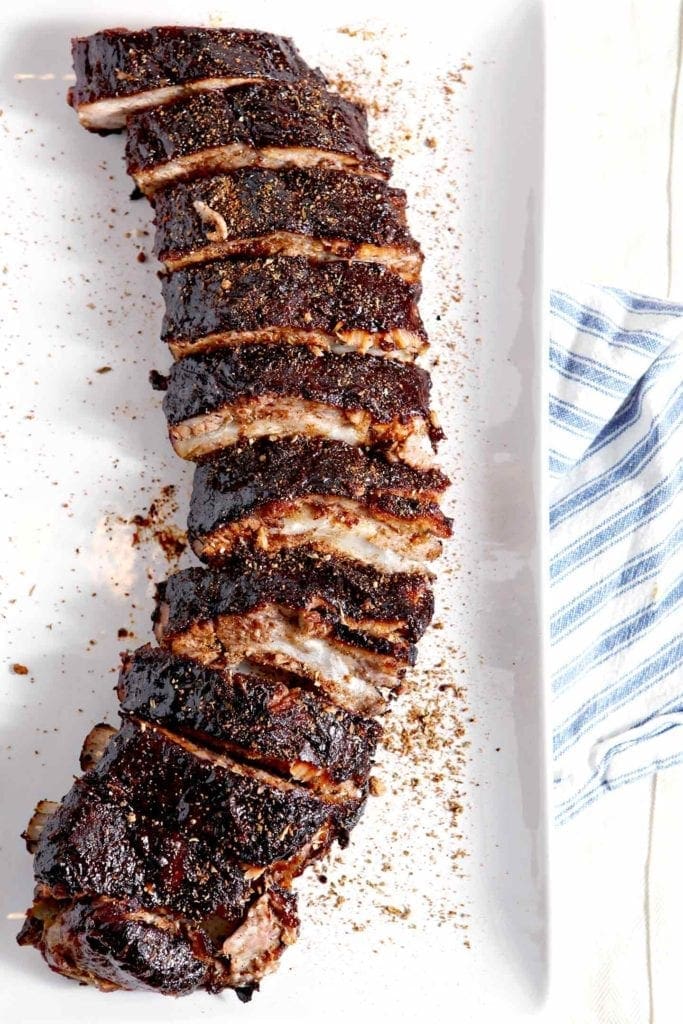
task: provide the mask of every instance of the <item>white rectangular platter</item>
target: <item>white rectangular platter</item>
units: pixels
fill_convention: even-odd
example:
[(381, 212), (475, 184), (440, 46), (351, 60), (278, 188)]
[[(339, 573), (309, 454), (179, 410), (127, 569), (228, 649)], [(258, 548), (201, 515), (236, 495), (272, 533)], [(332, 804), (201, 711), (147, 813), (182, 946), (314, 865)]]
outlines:
[[(342, 5), (295, 3), (97, 3), (39, 1), (5, 7), (0, 19), (2, 182), (3, 441), (2, 650), (0, 718), (2, 789), (0, 989), (5, 1020), (87, 1022), (356, 1020), (523, 1021), (542, 1013), (548, 974), (548, 847), (546, 699), (543, 677), (543, 393), (542, 237), (544, 52), (542, 12), (535, 0), (405, 4), (348, 0)], [(98, 720), (116, 721), (113, 689), (119, 650), (148, 641), (154, 582), (171, 570), (158, 533), (183, 527), (191, 470), (170, 452), (158, 395), (149, 388), (148, 372), (169, 365), (159, 334), (161, 307), (147, 203), (130, 201), (121, 138), (87, 135), (66, 105), (71, 36), (118, 24), (134, 27), (177, 22), (263, 28), (293, 36), (305, 58), (369, 102), (373, 144), (395, 158), (395, 183), (409, 190), (411, 227), (426, 251), (422, 313), (431, 336), (435, 403), (448, 437), (441, 454), (454, 483), (450, 500), (456, 531), (438, 580), (436, 626), (421, 645), (421, 665), (394, 713), (376, 770), (386, 793), (372, 799), (349, 847), (301, 881), (301, 937), (247, 1007), (230, 993), (173, 1000), (139, 993), (102, 994), (50, 974), (35, 951), (16, 947), (15, 936), (32, 890), (31, 862), (18, 836), (40, 797), (59, 798), (71, 784), (83, 735)], [(134, 527), (157, 499), (157, 525)]]

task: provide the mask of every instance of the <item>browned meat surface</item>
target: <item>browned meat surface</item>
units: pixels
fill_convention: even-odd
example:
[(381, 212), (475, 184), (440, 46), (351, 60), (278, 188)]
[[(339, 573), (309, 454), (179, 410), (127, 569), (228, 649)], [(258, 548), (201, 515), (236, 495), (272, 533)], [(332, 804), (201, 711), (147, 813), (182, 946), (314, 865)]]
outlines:
[[(166, 391), (163, 406), (167, 418), (171, 442), (180, 457), (195, 459), (243, 440), (303, 435), (380, 448), (390, 457), (424, 468), (434, 462), (434, 448), (443, 435), (429, 409), (430, 378), (427, 372), (413, 364), (350, 353), (316, 352), (308, 346), (268, 345), (251, 344), (191, 355), (173, 364), (168, 381), (160, 380)], [(447, 479), (435, 469), (428, 470), (435, 491), (445, 490)]]
[(238, 753), (241, 757), (264, 763), (316, 788), (351, 782), (363, 788), (366, 784), (380, 731), (376, 722), (349, 713), (335, 706), (318, 693), (283, 675), (264, 676), (252, 671), (220, 671), (183, 658), (178, 658), (161, 649), (145, 646), (126, 658), (119, 678), (118, 693), (122, 711), (139, 719), (162, 725), (178, 733), (201, 738), (203, 743)]
[[(84, 759), (93, 765), (59, 804), (41, 800), (24, 835), (35, 859), (36, 895), (17, 941), (38, 948), (54, 971), (104, 989), (134, 988), (181, 995), (202, 986), (213, 992), (230, 986), (246, 999), (266, 973), (274, 968), (283, 949), (297, 938), (296, 898), (288, 890), (294, 877), (313, 859), (325, 852), (336, 837), (343, 843), (362, 809), (364, 796), (349, 783), (330, 798), (207, 749), (154, 723), (130, 718), (116, 734), (107, 726), (95, 726), (84, 743)], [(142, 708), (147, 697), (150, 711), (155, 707), (142, 663), (169, 662), (167, 655), (145, 648), (123, 676), (133, 684), (128, 696)], [(191, 715), (192, 697), (200, 698), (196, 671), (187, 665), (186, 687), (176, 706)], [(217, 719), (205, 702), (197, 725)]]
[(159, 585), (155, 632), (161, 644), (181, 656), (193, 657), (205, 664), (232, 666), (246, 658), (260, 664), (273, 665), (313, 679), (335, 702), (354, 713), (373, 714), (385, 709), (384, 691), (392, 691), (415, 656), (414, 644), (428, 626), (433, 610), (433, 596), (424, 574), (382, 573), (366, 565), (341, 559), (321, 558), (305, 549), (283, 550), (276, 555), (240, 550), (219, 570), (185, 569)]
[(268, 551), (309, 545), (320, 553), (365, 561), (382, 571), (424, 571), (425, 562), (439, 557), (442, 537), (450, 535), (450, 524), (434, 500), (446, 482), (438, 471), (419, 471), (398, 462), (389, 462), (379, 453), (338, 442), (302, 436), (274, 442), (267, 438), (231, 447), (200, 462), (195, 472), (188, 524), (191, 546), (202, 559), (215, 564), (224, 561), (241, 541)]
[(390, 175), (391, 160), (379, 158), (370, 147), (367, 137), (367, 119), (364, 109), (325, 89), (317, 82), (309, 79), (290, 84), (269, 82), (241, 86), (225, 91), (199, 92), (172, 103), (133, 115), (128, 119), (126, 153), (128, 170), (144, 193), (149, 194), (171, 182), (223, 172), (246, 166), (277, 168), (284, 166), (322, 166), (383, 178)]
[(90, 130), (109, 131), (123, 128), (130, 114), (173, 101), (198, 90), (222, 89), (251, 82), (272, 81), (292, 81), (313, 75), (290, 39), (262, 32), (194, 27), (163, 26), (141, 31), (110, 29), (72, 40), (72, 54), (77, 83), (69, 90), (68, 101), (77, 111), (81, 124)]
[(76, 781), (56, 811), (46, 820), (35, 843), (34, 871), (36, 879), (53, 898), (111, 897), (136, 899), (147, 910), (166, 909), (197, 921), (215, 914), (226, 920), (240, 919), (254, 891), (254, 874), (246, 867), (266, 868), (296, 855), (326, 827), (345, 837), (363, 807), (360, 795), (331, 802), (298, 785), (238, 763), (224, 755), (208, 751), (155, 725), (126, 721), (94, 768)]
[(93, 984), (106, 991), (122, 988), (182, 995), (206, 985), (212, 974), (212, 958), (202, 931), (179, 918), (158, 914), (142, 909), (136, 901), (103, 898), (60, 901), (39, 897), (30, 911), (19, 937), (20, 944), (38, 947), (51, 969), (81, 982)]
[(316, 263), (302, 257), (276, 256), (252, 259), (223, 259), (186, 267), (162, 279), (165, 314), (161, 333), (176, 358), (202, 350), (251, 342), (308, 344), (335, 351), (356, 351), (402, 359), (412, 359), (427, 347), (427, 337), (416, 305), (421, 290), (377, 264), (339, 261)]
[(412, 283), (419, 280), (423, 254), (406, 226), (406, 194), (378, 180), (339, 171), (291, 167), (274, 170), (248, 166), (219, 176), (180, 183), (155, 193), (155, 253), (170, 271), (188, 264), (230, 255), (271, 255), (279, 253), (322, 260), (338, 258), (380, 263)]
[(349, 637), (354, 630), (366, 637), (364, 641), (371, 649), (373, 637), (413, 643), (420, 639), (431, 620), (433, 600), (428, 582), (419, 574), (382, 574), (368, 566), (340, 559), (322, 558), (310, 550), (285, 551), (274, 555), (241, 548), (217, 570), (194, 568), (178, 571), (158, 586), (158, 602), (166, 606), (167, 615), (155, 614), (155, 622), (163, 637), (169, 639), (178, 630), (217, 613), (242, 614), (275, 605), (300, 610), (317, 610), (318, 618), (330, 624), (340, 637)]
[(131, 989), (183, 996), (201, 987), (216, 992), (227, 987), (235, 988), (242, 999), (248, 998), (262, 977), (274, 969), (284, 948), (296, 940), (298, 929), (295, 895), (290, 891), (273, 884), (254, 900), (237, 926), (216, 928), (215, 921), (194, 922), (172, 914), (144, 909), (135, 900), (100, 898), (73, 900), (57, 900), (39, 893), (19, 935), (19, 944), (36, 946), (55, 972), (98, 987), (103, 990)]
[[(148, 910), (168, 909), (198, 920), (216, 913), (229, 922), (240, 919), (253, 893), (254, 882), (228, 850), (221, 850), (221, 836), (200, 836), (180, 819), (175, 828), (156, 821), (149, 811), (137, 822), (138, 812), (129, 805), (136, 795), (129, 785), (119, 794), (118, 786), (103, 794), (101, 785), (94, 790), (80, 778), (44, 825), (35, 847), (35, 875), (45, 893), (57, 899), (108, 897), (118, 899), (132, 899)], [(175, 816), (181, 815), (180, 794), (176, 798)], [(215, 869), (207, 878), (208, 863)], [(154, 792), (148, 794), (148, 802), (154, 799)], [(124, 806), (117, 807), (117, 796)]]

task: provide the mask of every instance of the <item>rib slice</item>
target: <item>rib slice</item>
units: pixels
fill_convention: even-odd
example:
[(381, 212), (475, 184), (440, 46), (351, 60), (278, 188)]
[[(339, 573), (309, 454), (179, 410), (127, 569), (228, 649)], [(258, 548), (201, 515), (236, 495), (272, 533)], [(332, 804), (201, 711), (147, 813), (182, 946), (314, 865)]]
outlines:
[(380, 571), (425, 571), (425, 564), (441, 554), (441, 538), (450, 536), (450, 524), (435, 501), (446, 482), (438, 470), (422, 472), (397, 462), (389, 462), (379, 453), (320, 438), (301, 437), (275, 441), (267, 439), (228, 448), (200, 462), (195, 472), (188, 524), (189, 539), (197, 556), (211, 564), (223, 562), (241, 542), (270, 551), (309, 545), (320, 553), (365, 561)]
[(303, 79), (295, 83), (269, 82), (241, 86), (225, 91), (198, 92), (169, 104), (128, 117), (126, 153), (128, 170), (141, 190), (147, 195), (172, 182), (248, 166), (275, 168), (286, 166), (322, 166), (385, 179), (389, 177), (392, 161), (377, 157), (367, 140), (367, 117), (363, 108), (324, 88), (318, 81)]
[(250, 671), (220, 671), (147, 645), (125, 658), (118, 684), (118, 695), (123, 713), (193, 737), (200, 737), (203, 742), (264, 764), (324, 791), (348, 783), (361, 787), (366, 785), (380, 730), (378, 723), (339, 709), (302, 682), (290, 681), (284, 674), (260, 675), (254, 666)]
[(427, 347), (426, 334), (417, 308), (420, 286), (408, 283), (378, 264), (339, 261), (317, 263), (302, 257), (279, 256), (250, 259), (224, 259), (189, 266), (164, 277), (161, 288), (166, 307), (161, 334), (176, 358), (207, 349), (257, 342), (307, 344), (338, 352), (353, 351), (410, 361)]
[(296, 911), (296, 900), (292, 891), (272, 886), (267, 892), (252, 904), (243, 923), (224, 942), (221, 948), (221, 956), (229, 959), (230, 968), (229, 985), (240, 990), (242, 1000), (249, 998), (261, 979), (278, 967), (279, 958), (285, 947), (294, 943), (298, 935), (299, 920)]
[(110, 741), (116, 733), (117, 729), (105, 723), (97, 723), (90, 731), (85, 738), (80, 755), (79, 761), (82, 772), (87, 772), (93, 769), (102, 758)]
[(307, 549), (284, 550), (274, 555), (240, 549), (218, 570), (190, 568), (174, 574), (158, 587), (155, 632), (160, 643), (177, 655), (194, 658), (204, 664), (231, 667), (248, 658), (258, 664), (273, 665), (312, 679), (340, 706), (356, 714), (375, 714), (385, 709), (387, 692), (396, 688), (407, 666), (415, 662), (415, 644), (426, 628), (433, 613), (433, 596), (424, 574), (385, 574), (359, 563), (336, 558), (322, 558)]
[(35, 851), (38, 840), (49, 818), (61, 805), (57, 802), (43, 799), (39, 801), (35, 808), (31, 818), (23, 835), (28, 850), (32, 855)]
[(72, 54), (77, 83), (69, 90), (68, 101), (76, 110), (82, 126), (95, 131), (111, 131), (123, 128), (130, 114), (165, 104), (197, 91), (224, 89), (262, 80), (291, 81), (314, 74), (300, 56), (291, 40), (268, 33), (228, 29), (164, 26), (141, 31), (110, 29), (72, 40)]
[(243, 998), (248, 998), (263, 976), (275, 969), (282, 951), (296, 940), (298, 929), (295, 895), (290, 891), (273, 885), (255, 899), (238, 925), (216, 943), (209, 928), (172, 914), (145, 910), (135, 900), (101, 898), (59, 901), (40, 895), (30, 910), (18, 938), (19, 944), (35, 946), (55, 972), (104, 990), (129, 989), (183, 996), (201, 987), (216, 992), (228, 987), (236, 988)]
[(267, 867), (277, 876), (279, 862), (294, 858), (293, 864), (282, 867), (288, 879), (304, 865), (295, 858), (304, 851), (307, 859), (338, 835), (345, 839), (363, 807), (362, 793), (332, 801), (300, 786), (205, 749), (156, 725), (128, 720), (113, 738), (95, 768), (79, 779), (33, 840), (35, 876), (44, 893), (58, 899), (106, 897), (137, 900), (147, 910), (165, 909), (197, 921), (216, 914), (224, 921), (240, 921), (260, 876)]
[(422, 252), (406, 227), (406, 194), (378, 180), (334, 170), (292, 167), (275, 170), (249, 166), (215, 177), (180, 183), (157, 192), (154, 197), (156, 231), (154, 252), (170, 271), (192, 263), (232, 255), (266, 255), (279, 253), (322, 260), (338, 258), (380, 263), (410, 282), (418, 282), (422, 263)]
[[(381, 449), (390, 457), (424, 469), (433, 466), (435, 446), (443, 435), (429, 409), (430, 378), (427, 372), (413, 364), (350, 353), (316, 352), (307, 345), (270, 345), (250, 344), (187, 356), (173, 365), (168, 380), (160, 383), (167, 388), (163, 404), (172, 445), (180, 457), (196, 459), (221, 448), (262, 437), (321, 437), (351, 445), (372, 445)], [(448, 481), (434, 469), (430, 469), (434, 490), (443, 490)]]
[(102, 990), (133, 989), (183, 995), (205, 984), (209, 970), (208, 955), (196, 955), (197, 946), (204, 947), (206, 942), (197, 942), (198, 930), (179, 919), (159, 915), (143, 909), (133, 900), (113, 900), (106, 898), (58, 901), (47, 897), (39, 897), (30, 910), (18, 938), (19, 944), (37, 947), (53, 971), (84, 983), (93, 984)]

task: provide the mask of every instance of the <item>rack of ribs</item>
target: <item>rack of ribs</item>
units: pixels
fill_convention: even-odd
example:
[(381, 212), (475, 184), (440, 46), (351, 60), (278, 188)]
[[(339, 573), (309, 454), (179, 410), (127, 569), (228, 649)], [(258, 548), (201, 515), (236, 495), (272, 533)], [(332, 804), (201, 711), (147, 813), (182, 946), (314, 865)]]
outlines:
[(136, 32), (116, 28), (72, 41), (76, 82), (68, 97), (84, 127), (99, 132), (126, 129), (128, 170), (153, 206), (166, 312), (161, 334), (175, 360), (166, 375), (154, 374), (176, 454), (196, 463), (188, 523), (190, 546), (204, 565), (182, 569), (158, 584), (153, 621), (157, 643), (124, 655), (118, 685), (120, 726), (96, 725), (80, 752), (82, 774), (60, 801), (40, 800), (23, 837), (34, 857), (35, 893), (18, 941), (38, 948), (53, 971), (103, 989), (140, 989), (175, 995), (232, 988), (246, 1001), (298, 935), (295, 879), (335, 843), (345, 846), (365, 804), (383, 715), (389, 713), (433, 613), (432, 568), (453, 525), (440, 506), (448, 483), (435, 458), (443, 434), (430, 407), (430, 375), (414, 363), (428, 343), (418, 309), (422, 254), (407, 225), (405, 193), (386, 184), (392, 166), (369, 146), (365, 110), (327, 89), (324, 77), (307, 66), (289, 40), (259, 32), (165, 27)]

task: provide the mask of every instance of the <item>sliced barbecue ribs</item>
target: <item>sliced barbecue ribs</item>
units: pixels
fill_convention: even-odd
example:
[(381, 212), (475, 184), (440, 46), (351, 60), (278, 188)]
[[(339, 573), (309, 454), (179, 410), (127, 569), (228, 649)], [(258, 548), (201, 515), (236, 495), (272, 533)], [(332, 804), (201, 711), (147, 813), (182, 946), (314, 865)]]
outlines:
[(309, 681), (245, 661), (239, 669), (218, 669), (149, 645), (125, 657), (118, 685), (119, 702), (123, 714), (154, 723), (191, 738), (199, 738), (213, 749), (223, 750), (257, 765), (263, 765), (319, 789), (356, 786), (362, 789), (366, 784), (381, 729), (377, 722), (342, 709), (313, 687)]
[(241, 86), (224, 91), (197, 92), (175, 102), (132, 115), (127, 122), (126, 154), (128, 171), (145, 194), (150, 195), (160, 188), (173, 182), (250, 166), (277, 168), (285, 166), (326, 167), (387, 179), (391, 170), (391, 161), (377, 157), (367, 141), (367, 116), (363, 109), (309, 78), (292, 83), (274, 82)]
[(323, 556), (306, 548), (284, 549), (273, 555), (259, 550), (239, 549), (218, 569), (189, 568), (176, 573), (158, 586), (155, 630), (158, 641), (177, 655), (194, 658), (206, 664), (234, 665), (245, 659), (276, 666), (308, 677), (342, 707), (359, 714), (375, 714), (385, 710), (386, 694), (397, 688), (406, 668), (415, 662), (415, 645), (426, 629), (433, 613), (433, 600), (427, 577), (421, 573), (381, 573), (364, 563)]
[(38, 948), (53, 971), (103, 989), (134, 988), (175, 995), (232, 988), (246, 1000), (298, 934), (294, 879), (336, 841), (344, 846), (364, 807), (382, 716), (399, 690), (432, 614), (431, 567), (452, 527), (439, 505), (449, 482), (436, 465), (436, 448), (443, 435), (429, 404), (430, 378), (414, 361), (428, 343), (418, 309), (422, 252), (407, 228), (405, 193), (386, 184), (392, 164), (369, 147), (365, 110), (327, 89), (324, 77), (307, 66), (289, 40), (256, 31), (161, 27), (137, 32), (114, 28), (72, 41), (76, 82), (68, 97), (84, 127), (101, 132), (126, 128), (128, 171), (153, 203), (166, 313), (161, 333), (175, 359), (167, 377), (154, 374), (176, 454), (196, 462), (188, 525), (191, 546), (205, 566), (183, 569), (158, 585), (154, 627), (158, 644), (124, 655), (117, 688), (121, 726), (95, 725), (81, 749), (81, 775), (60, 802), (40, 800), (24, 836), (34, 859), (36, 892), (18, 941)]
[(220, 90), (252, 82), (273, 81), (293, 82), (301, 78), (322, 78), (307, 66), (290, 40), (266, 33), (234, 30), (171, 26), (133, 32), (123, 29), (112, 29), (72, 40), (72, 52), (76, 83), (69, 91), (68, 101), (74, 107), (83, 126), (94, 131), (114, 131), (124, 128), (128, 117), (133, 113), (154, 108), (199, 91)]
[[(276, 902), (306, 864), (326, 850), (335, 837), (344, 840), (365, 799), (361, 790), (327, 795), (200, 746), (155, 724), (131, 717), (113, 737), (95, 766), (77, 781), (61, 803), (47, 817), (40, 807), (38, 824), (31, 822), (26, 834), (35, 853), (36, 899), (19, 939), (40, 946), (51, 966), (74, 977), (110, 987), (138, 985), (182, 993), (203, 983), (212, 988), (257, 984), (260, 974), (252, 974), (248, 980), (230, 978), (235, 966), (223, 944), (239, 941), (239, 932), (261, 899), (276, 891)], [(117, 957), (122, 951), (97, 934), (103, 924), (112, 943), (119, 932), (142, 923), (152, 930), (139, 939), (141, 947), (131, 964), (122, 964)], [(155, 958), (167, 943), (160, 931), (180, 938), (179, 976), (153, 982)], [(289, 939), (261, 952), (266, 969), (296, 933), (292, 899), (286, 894)], [(83, 934), (71, 935), (73, 920), (88, 922)], [(203, 974), (195, 960), (205, 964)], [(99, 957), (105, 969), (97, 970)]]
[(347, 445), (343, 442), (312, 437), (298, 436), (284, 440), (263, 439), (230, 447), (201, 461), (195, 472), (188, 524), (189, 537), (194, 551), (204, 562), (221, 563), (242, 543), (268, 551), (307, 545), (323, 555), (366, 562), (375, 568), (388, 571), (426, 571), (425, 564), (441, 555), (441, 539), (450, 535), (450, 523), (437, 504), (447, 482), (439, 470), (417, 470), (399, 461), (389, 461), (380, 451)]
[(410, 284), (378, 264), (337, 260), (322, 263), (305, 258), (278, 255), (270, 257), (222, 259), (185, 267), (162, 279), (162, 293), (166, 310), (161, 333), (176, 358), (198, 351), (253, 342), (306, 344), (337, 352), (353, 351), (402, 359), (412, 359), (427, 347), (426, 334), (418, 312), (419, 285)]
[(226, 256), (285, 254), (321, 260), (340, 258), (382, 264), (411, 283), (419, 280), (423, 254), (406, 226), (406, 194), (376, 179), (338, 171), (315, 168), (287, 167), (277, 170), (249, 166), (226, 174), (177, 184), (157, 192), (154, 197), (156, 233), (155, 253), (169, 271), (194, 263)]
[(173, 447), (182, 458), (197, 459), (208, 453), (241, 442), (262, 438), (304, 436), (326, 438), (357, 446), (373, 446), (385, 452), (388, 457), (422, 469), (434, 466), (434, 449), (443, 435), (429, 407), (429, 374), (413, 364), (350, 353), (317, 352), (307, 346), (249, 344), (189, 356), (173, 364), (167, 381), (157, 379), (157, 385), (167, 388), (163, 403)]

